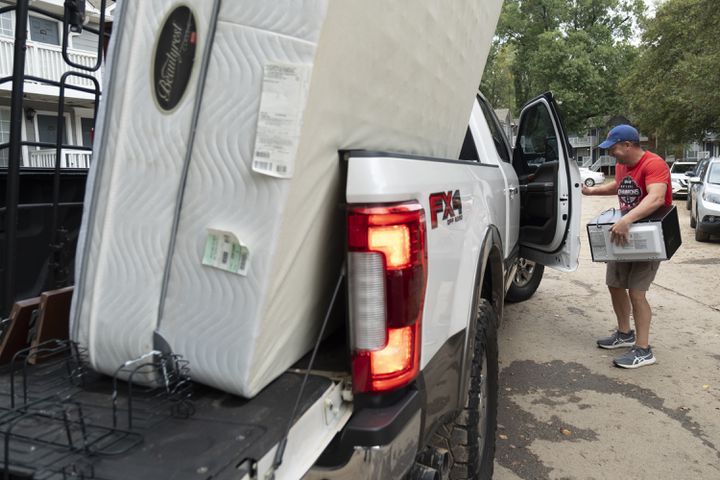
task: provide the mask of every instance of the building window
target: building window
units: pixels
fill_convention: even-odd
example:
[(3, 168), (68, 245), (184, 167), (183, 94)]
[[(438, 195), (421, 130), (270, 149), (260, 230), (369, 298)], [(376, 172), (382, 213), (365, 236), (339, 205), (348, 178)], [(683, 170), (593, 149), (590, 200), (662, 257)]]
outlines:
[[(37, 124), (37, 141), (43, 143), (47, 143), (55, 145), (57, 140), (57, 115), (51, 114), (38, 114), (35, 116)], [(68, 127), (67, 116), (65, 119), (65, 126), (63, 134), (63, 143), (67, 145), (68, 131)], [(49, 147), (40, 147), (44, 149)]]
[[(9, 142), (10, 138), (10, 110), (5, 108), (0, 108), (0, 144), (4, 144)], [(0, 149), (0, 167), (8, 167), (9, 147)]]
[(94, 120), (91, 118), (83, 117), (80, 119), (81, 123), (82, 146), (92, 147), (93, 138)]
[(38, 17), (30, 16), (29, 20), (30, 26), (30, 36), (31, 40), (43, 43), (55, 45), (60, 45), (59, 30), (59, 25), (57, 21)]
[(98, 49), (98, 35), (85, 29), (79, 34), (73, 34), (71, 38), (72, 38), (72, 48), (78, 50), (86, 51), (88, 52), (97, 53)]
[(13, 12), (6, 12), (0, 15), (0, 35), (11, 37), (15, 36), (14, 35), (14, 17)]

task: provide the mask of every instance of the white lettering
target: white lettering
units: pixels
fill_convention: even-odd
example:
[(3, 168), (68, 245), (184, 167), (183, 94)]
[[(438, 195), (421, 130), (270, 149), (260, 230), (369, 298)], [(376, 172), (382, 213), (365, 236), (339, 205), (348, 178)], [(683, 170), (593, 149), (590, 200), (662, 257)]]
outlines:
[(158, 96), (166, 102), (170, 100), (170, 95), (175, 83), (178, 65), (182, 63), (182, 49), (183, 35), (182, 26), (177, 24), (173, 21), (172, 26), (173, 30), (172, 34), (171, 47), (165, 54), (165, 58), (160, 73), (160, 78), (157, 84), (158, 92)]

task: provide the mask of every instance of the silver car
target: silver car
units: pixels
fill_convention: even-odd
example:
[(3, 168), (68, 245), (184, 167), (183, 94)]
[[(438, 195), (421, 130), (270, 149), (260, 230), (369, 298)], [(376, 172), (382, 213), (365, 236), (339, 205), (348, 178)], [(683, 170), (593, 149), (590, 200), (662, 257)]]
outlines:
[(711, 159), (703, 159), (698, 161), (697, 165), (694, 170), (687, 172), (684, 174), (690, 178), (687, 179), (688, 183), (688, 190), (686, 204), (686, 210), (692, 210), (692, 206), (694, 202), (694, 198), (697, 194), (697, 190), (700, 185), (699, 178), (704, 177), (707, 166)]
[(708, 241), (711, 235), (720, 235), (720, 159), (713, 159), (708, 164), (703, 177), (694, 178), (692, 182), (697, 183), (697, 188), (691, 212), (690, 226), (695, 228), (695, 236), (696, 240), (701, 242)]

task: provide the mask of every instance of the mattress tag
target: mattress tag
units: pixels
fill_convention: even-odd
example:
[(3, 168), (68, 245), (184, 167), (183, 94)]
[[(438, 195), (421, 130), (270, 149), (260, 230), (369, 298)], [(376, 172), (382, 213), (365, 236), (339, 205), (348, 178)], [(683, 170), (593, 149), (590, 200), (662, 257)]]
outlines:
[(203, 256), (202, 264), (208, 266), (230, 272), (239, 275), (246, 276), (249, 266), (249, 249), (239, 241), (235, 235), (230, 232), (212, 229), (208, 229), (208, 233)]
[(302, 123), (302, 117), (305, 107), (311, 72), (311, 65), (270, 64), (264, 65), (264, 74), (253, 156), (252, 169), (259, 173), (282, 178), (292, 178)]

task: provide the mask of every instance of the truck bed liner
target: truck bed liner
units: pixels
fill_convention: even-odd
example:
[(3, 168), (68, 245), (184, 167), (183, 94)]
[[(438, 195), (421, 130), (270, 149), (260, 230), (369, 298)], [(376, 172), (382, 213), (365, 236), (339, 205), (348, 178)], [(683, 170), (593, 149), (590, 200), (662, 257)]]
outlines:
[[(107, 480), (132, 478), (197, 479), (239, 478), (238, 466), (246, 459), (259, 460), (277, 444), (283, 434), (302, 382), (302, 374), (285, 373), (252, 399), (245, 399), (193, 383), (192, 400), (178, 403), (154, 390), (133, 387), (132, 408), (128, 409), (128, 383), (117, 382), (117, 420), (113, 421), (113, 379), (84, 369), (79, 376), (77, 367), (66, 358), (35, 366), (5, 367), (0, 370), (0, 436), (5, 443), (5, 450), (0, 449), (0, 467), (4, 473), (10, 472), (9, 478), (28, 479), (78, 478)], [(332, 382), (326, 378), (310, 375), (297, 414), (297, 419), (328, 390)], [(181, 414), (193, 411), (187, 419)]]

